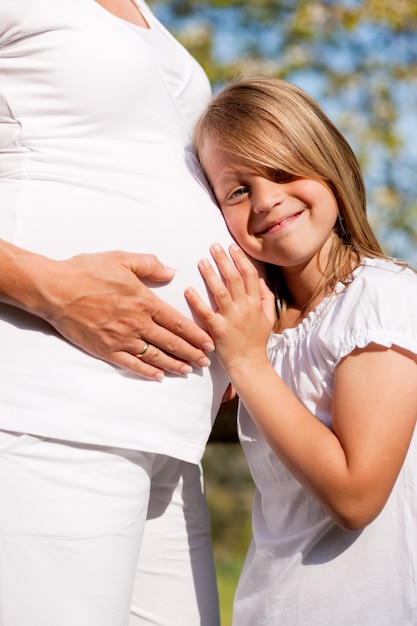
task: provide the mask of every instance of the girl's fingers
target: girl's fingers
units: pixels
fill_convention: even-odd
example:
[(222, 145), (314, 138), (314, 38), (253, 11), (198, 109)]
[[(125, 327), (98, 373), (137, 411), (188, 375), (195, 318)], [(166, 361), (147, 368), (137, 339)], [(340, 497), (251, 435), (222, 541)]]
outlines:
[(243, 251), (234, 243), (229, 249), (231, 259), (219, 244), (214, 244), (210, 249), (213, 258), (224, 280), (232, 298), (234, 300), (245, 295), (259, 295), (259, 276), (255, 267), (251, 262)]
[(234, 244), (230, 249), (231, 259), (219, 244), (214, 244), (210, 250), (217, 267), (218, 273), (208, 259), (202, 259), (199, 263), (199, 269), (212, 296), (218, 308), (217, 313), (213, 311), (201, 298), (195, 289), (191, 288), (186, 290), (185, 295), (190, 305), (210, 329), (218, 326), (216, 321), (218, 312), (223, 316), (236, 316), (236, 305), (240, 311), (245, 310), (250, 302), (255, 303), (264, 299), (268, 300), (267, 294), (268, 290), (265, 285), (265, 294), (261, 297), (261, 292), (259, 275), (255, 267), (241, 249)]
[(203, 301), (195, 288), (190, 287), (185, 290), (185, 296), (190, 306), (199, 316), (209, 332), (213, 336), (213, 340), (215, 340), (217, 333), (220, 332), (223, 324), (223, 318)]
[(259, 274), (255, 266), (241, 248), (236, 244), (232, 244), (229, 249), (232, 258), (243, 279), (247, 292), (258, 295), (260, 291), (259, 286)]
[(210, 249), (210, 251), (229, 293), (233, 301), (245, 295), (245, 287), (242, 278), (242, 276), (234, 263), (222, 247), (218, 244), (214, 244)]
[(231, 297), (226, 279), (225, 278), (226, 284), (216, 272), (208, 259), (202, 259), (198, 265), (200, 271), (219, 309), (222, 311), (226, 310), (231, 301)]
[(185, 296), (188, 302), (192, 308), (201, 318), (205, 323), (209, 326), (210, 321), (215, 314), (211, 308), (205, 303), (198, 293), (193, 287), (190, 287), (185, 290)]

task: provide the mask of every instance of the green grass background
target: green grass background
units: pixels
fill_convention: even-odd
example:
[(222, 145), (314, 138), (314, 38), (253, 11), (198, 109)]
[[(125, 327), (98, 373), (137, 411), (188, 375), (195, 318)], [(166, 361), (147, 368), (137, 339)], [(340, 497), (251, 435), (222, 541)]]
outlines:
[(254, 487), (240, 444), (236, 443), (210, 443), (207, 447), (203, 460), (207, 497), (210, 511), (214, 551), (220, 600), (221, 620), (221, 626), (231, 626), (233, 597), (251, 535), (251, 515)]

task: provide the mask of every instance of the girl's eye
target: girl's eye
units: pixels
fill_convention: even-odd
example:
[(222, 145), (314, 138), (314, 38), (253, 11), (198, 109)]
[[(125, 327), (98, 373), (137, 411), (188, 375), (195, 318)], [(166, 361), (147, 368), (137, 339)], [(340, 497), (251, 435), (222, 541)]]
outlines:
[(234, 191), (230, 194), (229, 199), (235, 199), (239, 198), (244, 195), (248, 193), (249, 193), (249, 191), (248, 187), (242, 186)]

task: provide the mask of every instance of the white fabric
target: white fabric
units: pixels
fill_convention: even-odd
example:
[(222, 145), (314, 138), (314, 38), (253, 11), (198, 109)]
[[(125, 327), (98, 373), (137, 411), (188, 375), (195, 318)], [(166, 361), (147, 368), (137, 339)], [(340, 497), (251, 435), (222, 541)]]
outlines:
[(198, 465), (163, 456), (127, 450), (71, 444), (0, 431), (0, 626), (140, 626), (144, 625), (219, 626), (218, 607), (207, 510)]
[[(183, 292), (190, 284), (205, 292), (196, 263), (216, 240), (227, 246), (231, 240), (218, 209), (212, 201), (186, 148), (194, 121), (210, 95), (207, 78), (195, 61), (152, 16), (144, 1), (137, 2), (152, 28), (141, 29), (109, 13), (93, 0), (5, 0), (0, 7), (0, 237), (26, 249), (60, 260), (79, 253), (119, 249), (132, 252), (151, 252), (178, 271), (171, 283), (155, 287), (159, 296), (190, 316)], [(61, 339), (42, 321), (5, 305), (0, 308), (0, 428), (68, 440), (138, 449), (170, 455), (198, 463), (228, 380), (213, 358), (213, 367), (182, 377), (167, 376), (161, 384), (145, 381), (90, 356)]]
[[(241, 406), (239, 420), (240, 437), (257, 488), (253, 513), (253, 537), (236, 594), (234, 624), (238, 626), (376, 626), (415, 626), (417, 622), (417, 433), (413, 438), (408, 454), (387, 504), (376, 520), (360, 532), (346, 532), (336, 525), (284, 467), (266, 443), (245, 410)], [(341, 285), (337, 294), (325, 300), (297, 327), (270, 338), (269, 355), (275, 369), (306, 407), (330, 428), (334, 372), (339, 361), (357, 347), (363, 347), (371, 342), (388, 347), (399, 346), (417, 355), (417, 275), (390, 262), (367, 259), (365, 266), (357, 269), (353, 280), (345, 290)]]

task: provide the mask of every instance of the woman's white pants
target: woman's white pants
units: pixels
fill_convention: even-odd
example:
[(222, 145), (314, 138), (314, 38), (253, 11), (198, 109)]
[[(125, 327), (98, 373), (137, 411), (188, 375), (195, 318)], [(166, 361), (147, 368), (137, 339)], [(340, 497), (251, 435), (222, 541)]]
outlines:
[(0, 431), (0, 626), (132, 626), (147, 625), (170, 626), (219, 626), (218, 605), (208, 514), (199, 466), (161, 455), (120, 449), (69, 443)]

